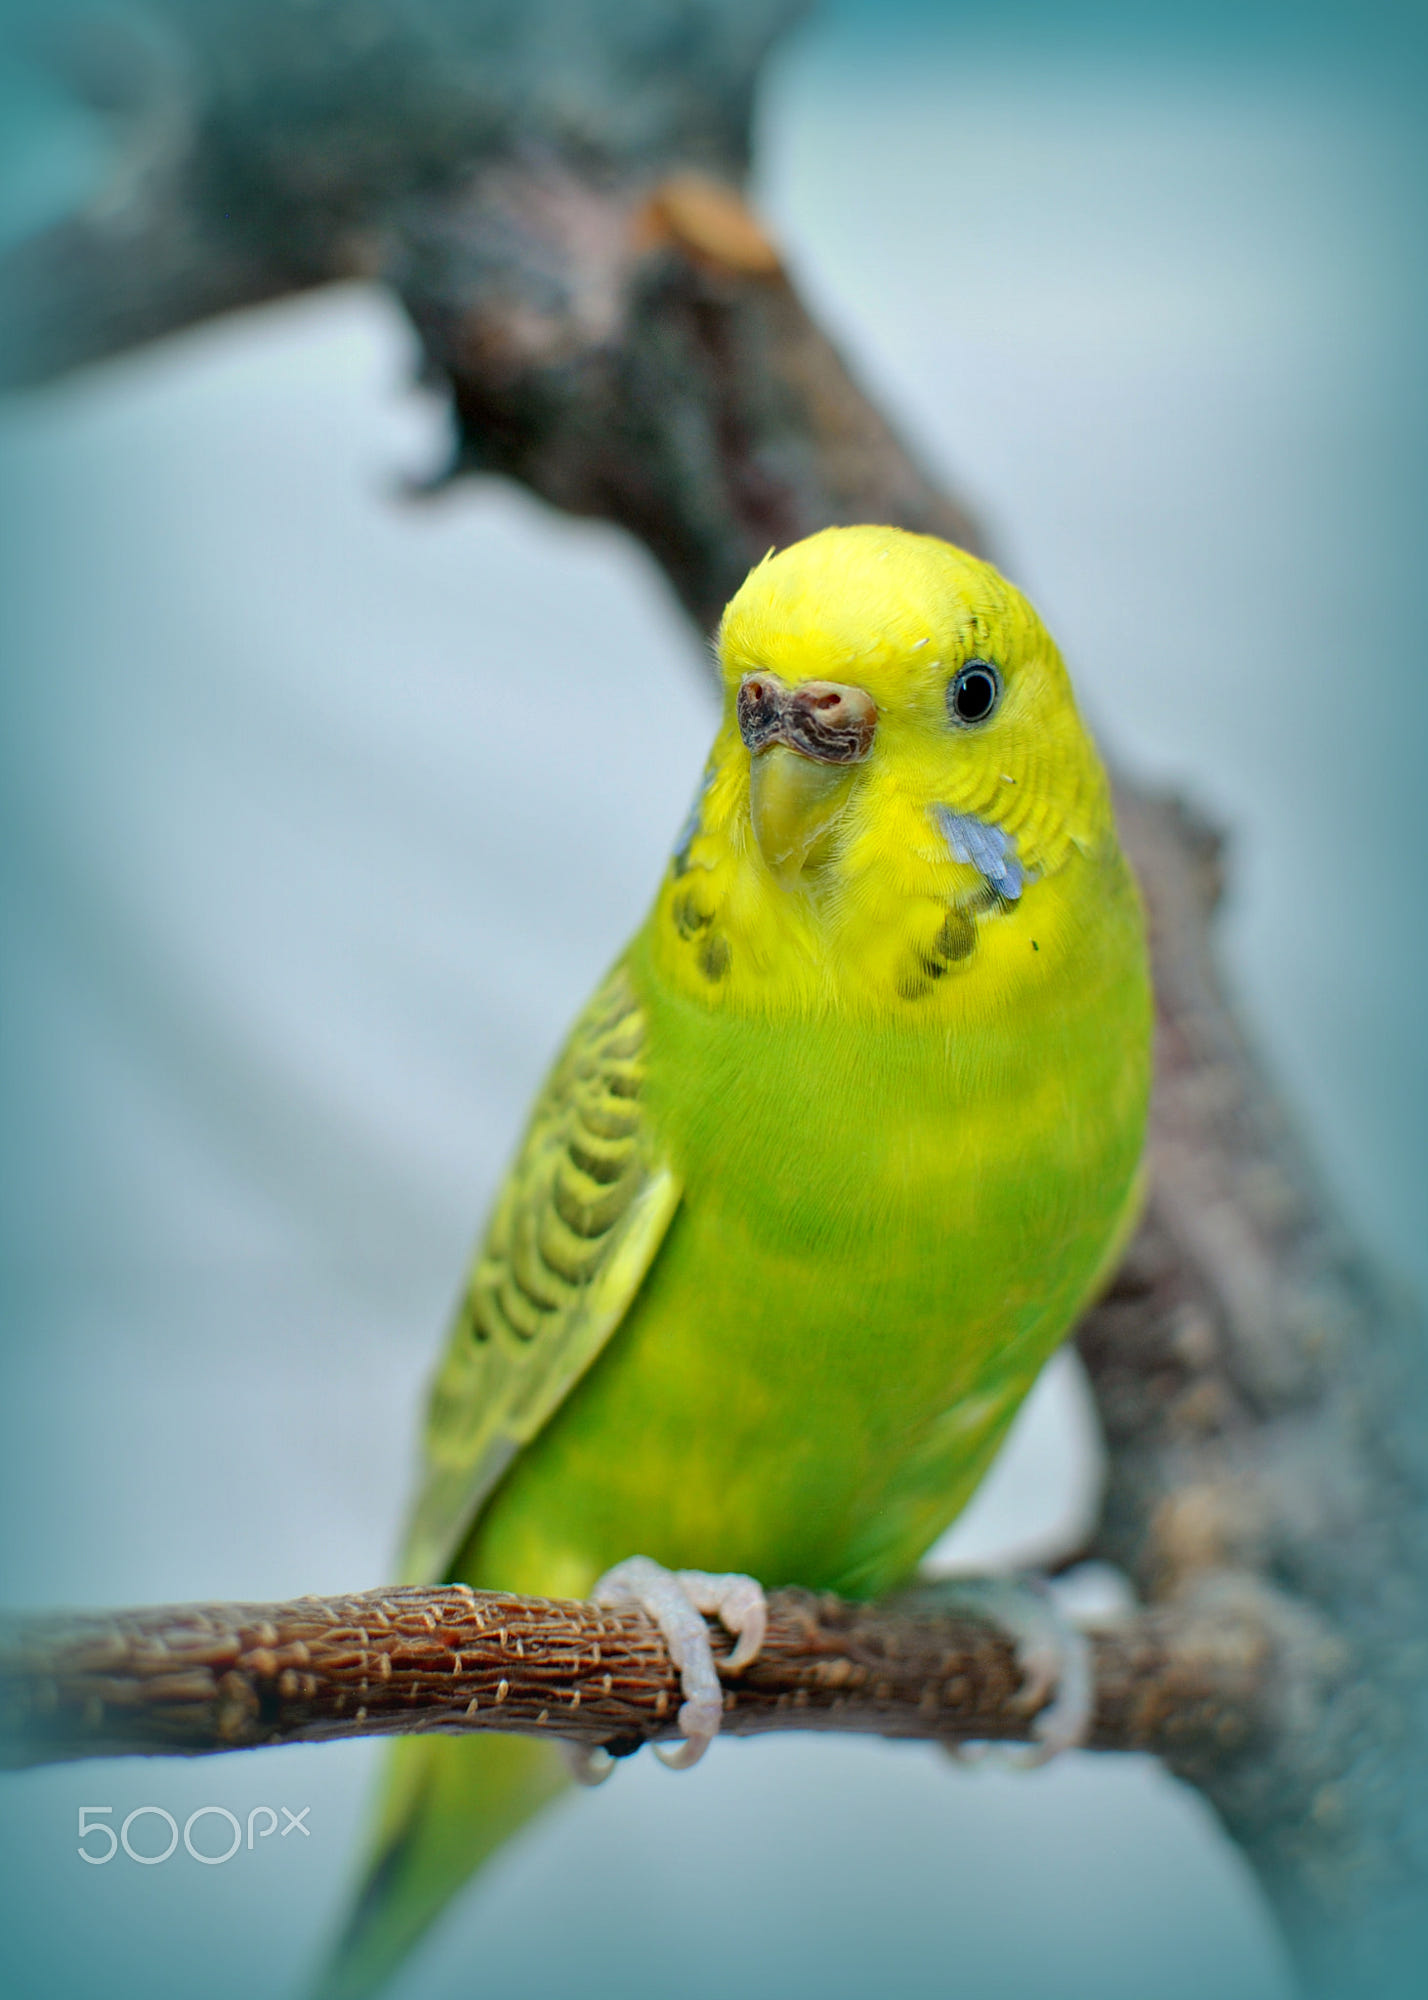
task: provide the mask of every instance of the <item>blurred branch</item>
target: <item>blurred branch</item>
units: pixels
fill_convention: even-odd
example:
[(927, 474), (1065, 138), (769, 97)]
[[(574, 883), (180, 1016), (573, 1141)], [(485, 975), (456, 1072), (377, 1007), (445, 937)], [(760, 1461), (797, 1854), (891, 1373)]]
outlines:
[[(183, 1755), (435, 1729), (539, 1734), (627, 1753), (648, 1742), (676, 1739), (680, 1684), (661, 1637), (643, 1614), (442, 1586), (261, 1606), (199, 1606), (7, 1620), (0, 1628), (0, 1762), (11, 1766), (130, 1753)], [(913, 1599), (873, 1607), (788, 1589), (771, 1593), (769, 1633), (759, 1661), (726, 1687), (725, 1732), (740, 1736), (784, 1729), (859, 1731), (901, 1738), (1027, 1741), (1047, 1693), (1024, 1687), (1013, 1644), (993, 1627)], [(1097, 1697), (1091, 1748), (1161, 1751), (1219, 1760), (1262, 1734), (1273, 1703), (1275, 1641), (1248, 1606), (1225, 1603), (1213, 1611), (1144, 1614), (1094, 1639)], [(728, 1655), (728, 1635), (710, 1623), (716, 1657)]]
[(0, 260), (0, 382), (36, 382), (224, 312), (348, 277), (385, 280), (407, 305), (434, 376), (451, 384), (460, 437), (452, 470), (506, 473), (564, 510), (616, 520), (647, 544), (705, 630), (753, 562), (815, 521), (887, 518), (976, 545), (974, 522), (921, 471), (800, 303), (773, 244), (741, 200), (758, 63), (804, 0), (527, 1), (514, 31), (508, 0), (335, 0), (304, 10), (273, 0), (151, 0), (99, 16), (63, 12), (44, 43), (115, 129), (116, 173), (103, 197)]
[[(21, 250), (3, 272), (4, 340), (12, 380), (33, 380), (252, 300), (359, 273), (387, 282), (407, 305), (433, 377), (449, 386), (459, 439), (451, 472), (499, 471), (567, 510), (617, 521), (643, 541), (706, 632), (754, 559), (834, 520), (883, 519), (982, 546), (968, 513), (941, 490), (863, 392), (802, 303), (784, 261), (742, 196), (757, 71), (789, 0), (530, 1), (518, 19), (502, 0), (334, 0), (301, 10), (271, 0), (153, 0), (122, 54), (74, 26), (66, 60), (118, 133), (116, 177), (104, 200)], [(1428, 1352), (1419, 1316), (1394, 1299), (1347, 1239), (1217, 979), (1209, 935), (1220, 878), (1220, 843), (1192, 812), (1121, 782), (1119, 812), (1151, 915), (1161, 1025), (1148, 1212), (1117, 1283), (1078, 1332), (1108, 1444), (1108, 1490), (1092, 1549), (1126, 1570), (1148, 1607), (1122, 1636), (1097, 1639), (1102, 1673), (1131, 1675), (1161, 1721), (1097, 1739), (1150, 1744), (1209, 1800), (1269, 1891), (1308, 1985), (1323, 1996), (1413, 1993), (1428, 1952)], [(1224, 1713), (1254, 1719), (1230, 1741), (1174, 1720), (1188, 1684), (1166, 1666), (1180, 1639), (1228, 1618), (1257, 1661)], [(784, 1662), (820, 1717), (834, 1711), (809, 1662), (855, 1656), (846, 1626), (827, 1655), (813, 1641)], [(1015, 1701), (1004, 1652), (993, 1679), (968, 1681), (979, 1735)], [(882, 1613), (811, 1610), (785, 1605), (803, 1638), (846, 1616), (866, 1639)], [(763, 1665), (737, 1693), (731, 1724), (763, 1727), (756, 1689)], [(647, 1658), (645, 1688), (671, 1690), (667, 1669)], [(131, 1620), (100, 1621), (122, 1651)], [(875, 1701), (864, 1727), (888, 1725)]]
[(1149, 912), (1159, 1022), (1147, 1213), (1113, 1288), (1077, 1329), (1107, 1445), (1108, 1484), (1090, 1553), (1123, 1569), (1146, 1602), (1183, 1607), (1241, 1587), (1274, 1604), (1281, 1634), (1276, 1733), (1262, 1754), (1195, 1773), (1168, 1755), (1169, 1767), (1197, 1783), (1252, 1862), (1277, 1909), (1308, 1989), (1335, 1997), (1410, 1994), (1428, 1957), (1428, 1358), (1421, 1313), (1389, 1290), (1345, 1232), (1273, 1085), (1242, 1030), (1215, 968), (1210, 923), (1221, 885), (1221, 843), (1192, 811), (1121, 784), (1117, 808)]

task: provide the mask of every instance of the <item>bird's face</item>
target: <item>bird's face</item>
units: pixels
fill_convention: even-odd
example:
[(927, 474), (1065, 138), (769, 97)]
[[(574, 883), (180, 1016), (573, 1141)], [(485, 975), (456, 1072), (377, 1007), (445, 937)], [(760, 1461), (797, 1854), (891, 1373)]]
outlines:
[(1105, 782), (1055, 647), (1028, 602), (991, 567), (935, 539), (877, 526), (830, 529), (761, 563), (728, 605), (719, 638), (726, 710), (700, 796), (678, 843), (654, 923), (663, 964), (674, 979), (719, 1007), (916, 1006), (926, 1018), (934, 989), (942, 1009), (986, 1004), (1033, 959), (1044, 969), (1059, 928), (1048, 887), (1075, 850), (1092, 853), (1115, 841)]
[(720, 654), (726, 685), (725, 756), (747, 788), (744, 810), (762, 865), (785, 891), (825, 894), (882, 848), (885, 867), (919, 854), (977, 873), (996, 893), (1014, 901), (1029, 878), (1052, 867), (1104, 804), (1099, 766), (1083, 729), (1060, 656), (1030, 604), (990, 566), (939, 541), (888, 528), (854, 527), (826, 531), (760, 564), (730, 603), (720, 632)]

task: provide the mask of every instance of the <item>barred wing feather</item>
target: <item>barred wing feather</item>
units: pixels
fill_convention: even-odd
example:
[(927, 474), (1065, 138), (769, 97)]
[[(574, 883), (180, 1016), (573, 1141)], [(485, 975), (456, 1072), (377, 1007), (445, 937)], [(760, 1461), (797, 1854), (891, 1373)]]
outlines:
[(680, 1183), (658, 1156), (641, 1102), (645, 1070), (646, 1020), (627, 972), (620, 966), (594, 996), (548, 1080), (498, 1202), (432, 1388), (422, 1481), (403, 1562), (404, 1580), (423, 1583), (445, 1577), (484, 1502), (519, 1449), (536, 1436), (618, 1327), (644, 1279), (679, 1203)]

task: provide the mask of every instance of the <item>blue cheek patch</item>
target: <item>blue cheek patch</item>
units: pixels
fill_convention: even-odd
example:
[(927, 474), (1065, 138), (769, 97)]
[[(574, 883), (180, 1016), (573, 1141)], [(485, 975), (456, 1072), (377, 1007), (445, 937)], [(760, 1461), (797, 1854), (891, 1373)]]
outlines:
[(992, 889), (1005, 900), (1016, 901), (1022, 893), (1025, 876), (1017, 855), (1015, 838), (993, 823), (937, 805), (932, 808), (933, 815), (954, 859), (977, 868)]

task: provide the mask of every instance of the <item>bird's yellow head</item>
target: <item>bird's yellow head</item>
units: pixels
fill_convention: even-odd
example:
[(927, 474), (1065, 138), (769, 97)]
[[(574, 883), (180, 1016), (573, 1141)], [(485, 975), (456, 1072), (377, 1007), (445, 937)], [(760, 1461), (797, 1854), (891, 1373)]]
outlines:
[[(952, 972), (984, 971), (1015, 942), (1041, 955), (1065, 927), (1043, 888), (1074, 856), (1118, 858), (1105, 780), (1056, 648), (1030, 603), (991, 566), (939, 540), (883, 526), (831, 528), (761, 562), (728, 605), (718, 639), (726, 708), (701, 793), (677, 848), (657, 919), (667, 934), (664, 953), (689, 990), (725, 988), (722, 998), (753, 1005), (772, 988), (810, 1000), (884, 994), (908, 1003), (927, 1000)], [(1019, 932), (1042, 911), (1047, 939)]]

